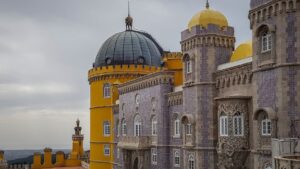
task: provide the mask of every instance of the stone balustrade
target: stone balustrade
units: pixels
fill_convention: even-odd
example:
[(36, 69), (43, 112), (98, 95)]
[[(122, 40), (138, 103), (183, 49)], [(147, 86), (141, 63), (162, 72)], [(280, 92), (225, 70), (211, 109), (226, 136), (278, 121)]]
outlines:
[(132, 136), (121, 136), (119, 140), (118, 147), (122, 148), (123, 149), (135, 150), (140, 149), (147, 149), (151, 147), (152, 141), (151, 137), (147, 136), (140, 136), (136, 137)]
[(286, 156), (280, 157), (276, 157), (274, 158), (274, 162), (275, 168), (273, 169), (299, 169), (300, 167), (300, 154), (298, 155)]

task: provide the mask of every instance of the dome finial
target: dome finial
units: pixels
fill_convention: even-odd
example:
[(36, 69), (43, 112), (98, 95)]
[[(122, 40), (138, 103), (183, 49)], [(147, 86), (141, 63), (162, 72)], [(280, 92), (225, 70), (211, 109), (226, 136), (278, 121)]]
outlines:
[(133, 19), (130, 15), (130, 0), (128, 0), (128, 15), (125, 20), (126, 26), (126, 30), (132, 30)]
[(207, 0), (206, 3), (206, 8), (209, 9), (210, 5), (209, 4), (209, 0)]

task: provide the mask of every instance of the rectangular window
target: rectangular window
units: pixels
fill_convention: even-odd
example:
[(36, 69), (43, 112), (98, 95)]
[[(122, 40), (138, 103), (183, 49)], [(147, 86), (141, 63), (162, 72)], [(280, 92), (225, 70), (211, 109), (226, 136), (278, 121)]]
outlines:
[(174, 167), (180, 167), (180, 154), (179, 150), (175, 150), (174, 153)]
[(271, 136), (271, 120), (267, 119), (263, 119), (265, 120), (262, 120), (261, 129), (262, 135), (265, 136)]
[(243, 136), (244, 125), (243, 122), (243, 116), (234, 116), (233, 118), (234, 134), (236, 136)]
[(156, 136), (157, 134), (157, 121), (155, 120), (156, 121), (152, 121), (152, 136)]
[(110, 129), (110, 122), (106, 121), (105, 121), (103, 125), (104, 135), (105, 136), (110, 136), (110, 132), (111, 134)]
[(270, 51), (272, 48), (272, 38), (271, 34), (267, 34), (262, 36), (262, 42), (261, 40), (262, 46), (261, 45), (262, 50), (261, 50), (262, 52), (262, 53)]
[(192, 71), (192, 64), (190, 60), (186, 62), (186, 71), (187, 73), (191, 73)]
[(220, 125), (219, 123), (220, 127), (220, 136), (228, 136), (228, 117), (226, 116), (221, 116), (220, 119)]
[(174, 121), (174, 136), (176, 137), (180, 137), (180, 122), (178, 119)]
[(104, 83), (103, 92), (104, 98), (110, 98), (111, 97), (110, 88), (111, 90), (110, 84), (106, 83), (105, 85)]
[(186, 127), (186, 134), (188, 135), (192, 135), (192, 125), (191, 124), (187, 124)]
[(110, 145), (104, 145), (104, 155), (106, 156), (110, 156)]
[(152, 148), (151, 151), (151, 158), (152, 164), (156, 165), (157, 163), (157, 149), (156, 148)]

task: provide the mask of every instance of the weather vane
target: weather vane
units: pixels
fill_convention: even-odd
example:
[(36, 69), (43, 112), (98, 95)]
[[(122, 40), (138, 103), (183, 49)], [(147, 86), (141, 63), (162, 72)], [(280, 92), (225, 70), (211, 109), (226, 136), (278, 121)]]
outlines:
[(128, 18), (127, 16), (125, 20), (126, 26), (126, 30), (132, 30), (133, 19), (130, 15), (130, 0), (128, 0)]
[(209, 0), (207, 0), (206, 3), (206, 8), (209, 9), (210, 5), (209, 4)]

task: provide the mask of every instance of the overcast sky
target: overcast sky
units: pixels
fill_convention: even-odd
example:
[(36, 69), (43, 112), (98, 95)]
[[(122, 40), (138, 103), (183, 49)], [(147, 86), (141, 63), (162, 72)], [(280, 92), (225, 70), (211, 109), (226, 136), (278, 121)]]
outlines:
[[(127, 0), (10, 0), (0, 0), (0, 149), (38, 149), (46, 147), (57, 148), (71, 148), (71, 137), (77, 117), (82, 121), (83, 131), (85, 135), (85, 147), (89, 147), (89, 85), (87, 79), (87, 73), (90, 68), (101, 45), (106, 39), (115, 33), (125, 30), (124, 19), (127, 14)], [(180, 32), (187, 28), (188, 21), (194, 14), (204, 8), (205, 0), (131, 0), (131, 13), (134, 19), (134, 28), (144, 30), (153, 35), (165, 50), (179, 51)], [(249, 40), (251, 36), (248, 19), (249, 0), (211, 0), (211, 7), (220, 11), (228, 18), (229, 24), (235, 27), (237, 43)]]

